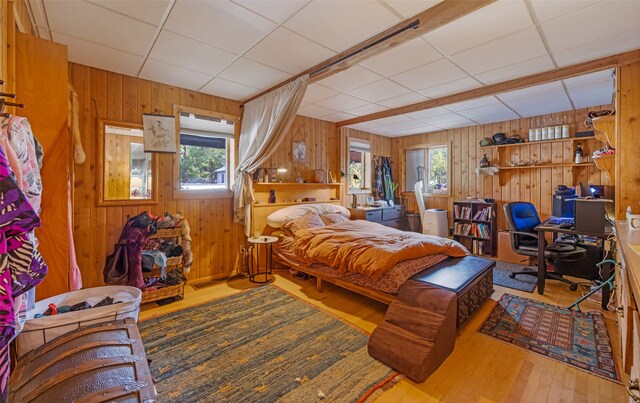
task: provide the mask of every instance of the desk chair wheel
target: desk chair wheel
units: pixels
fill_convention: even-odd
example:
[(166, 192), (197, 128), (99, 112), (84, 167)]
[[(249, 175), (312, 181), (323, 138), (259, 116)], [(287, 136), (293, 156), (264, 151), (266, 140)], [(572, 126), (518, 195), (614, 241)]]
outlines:
[(515, 273), (510, 273), (509, 276), (509, 278), (514, 279), (515, 279), (516, 275)]
[(576, 291), (578, 289), (578, 285), (576, 284), (574, 284), (570, 286), (570, 290), (572, 291)]

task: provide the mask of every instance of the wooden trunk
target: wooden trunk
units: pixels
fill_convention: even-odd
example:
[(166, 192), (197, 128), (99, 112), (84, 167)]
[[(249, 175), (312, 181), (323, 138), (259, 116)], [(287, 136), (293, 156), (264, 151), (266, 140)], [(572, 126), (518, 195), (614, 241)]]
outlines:
[(101, 401), (136, 402), (151, 402), (155, 400), (155, 391), (141, 339), (134, 318), (127, 319), (85, 326), (57, 338), (26, 354), (17, 365), (11, 376), (9, 388), (9, 402), (52, 402), (57, 401), (96, 402)]

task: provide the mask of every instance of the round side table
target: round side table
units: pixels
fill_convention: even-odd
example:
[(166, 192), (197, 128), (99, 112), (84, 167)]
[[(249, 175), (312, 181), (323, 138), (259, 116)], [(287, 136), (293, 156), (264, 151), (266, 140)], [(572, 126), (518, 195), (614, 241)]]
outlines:
[[(272, 254), (272, 245), (279, 240), (277, 237), (267, 236), (261, 236), (257, 238), (253, 237), (248, 238), (249, 265), (249, 278), (251, 282), (258, 283), (267, 283), (271, 281), (268, 275), (272, 274), (273, 265)], [(265, 259), (265, 266), (262, 270), (260, 267), (260, 249), (264, 249)], [(255, 280), (258, 275), (264, 275), (264, 281)], [(256, 255), (254, 260), (254, 247), (255, 248)]]

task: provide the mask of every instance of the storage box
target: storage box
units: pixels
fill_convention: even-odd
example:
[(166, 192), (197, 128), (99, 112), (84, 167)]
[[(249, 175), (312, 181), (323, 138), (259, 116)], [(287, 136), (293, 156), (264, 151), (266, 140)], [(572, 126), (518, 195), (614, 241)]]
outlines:
[[(28, 352), (53, 339), (76, 329), (82, 325), (87, 325), (131, 317), (137, 321), (139, 315), (142, 292), (138, 288), (127, 286), (106, 286), (85, 289), (59, 295), (37, 302), (34, 309), (27, 312), (27, 317), (22, 332), (18, 334), (15, 341), (16, 347), (16, 355), (17, 361)], [(108, 296), (114, 299), (114, 304), (40, 318), (34, 318), (35, 314), (46, 312), (49, 303), (58, 306), (70, 306), (85, 301), (93, 306)]]

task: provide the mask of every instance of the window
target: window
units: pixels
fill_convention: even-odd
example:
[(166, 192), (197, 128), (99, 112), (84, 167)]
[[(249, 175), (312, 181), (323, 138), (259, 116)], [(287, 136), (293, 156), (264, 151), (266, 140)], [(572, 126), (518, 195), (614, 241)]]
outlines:
[(449, 195), (449, 145), (435, 145), (405, 150), (406, 171), (405, 172), (405, 190), (413, 192), (416, 182), (423, 181), (423, 192), (429, 194), (438, 194)]
[(179, 159), (179, 171), (177, 176), (178, 190), (190, 193), (224, 190), (229, 190), (232, 184), (233, 176), (233, 166), (234, 134), (235, 126), (234, 121), (221, 117), (217, 117), (182, 111), (179, 115), (180, 138)]
[(350, 139), (347, 164), (349, 190), (352, 191), (362, 190), (371, 188), (372, 173), (371, 168), (371, 146), (368, 142), (361, 140)]

